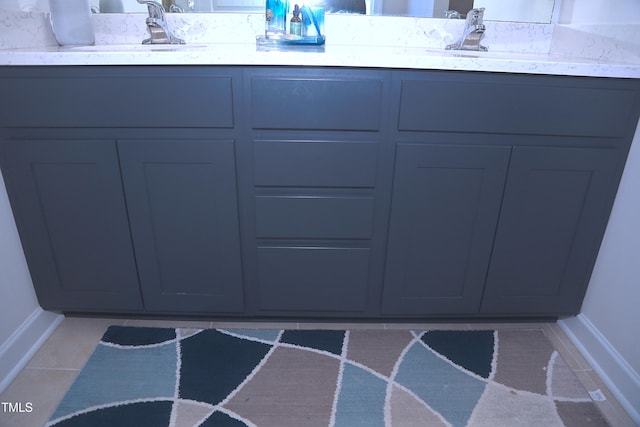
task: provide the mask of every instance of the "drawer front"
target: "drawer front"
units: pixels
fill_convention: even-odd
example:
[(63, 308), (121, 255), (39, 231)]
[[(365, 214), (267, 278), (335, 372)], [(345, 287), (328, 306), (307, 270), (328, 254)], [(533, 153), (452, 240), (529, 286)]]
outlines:
[(366, 303), (366, 293), (369, 264), (369, 248), (310, 247), (259, 247), (258, 251), (259, 273), (259, 306), (261, 311), (294, 311), (298, 310), (324, 312), (333, 311), (364, 311)]
[(251, 98), (252, 128), (257, 129), (296, 129), (319, 130), (378, 131), (381, 126), (381, 114), (383, 91), (383, 81), (374, 79), (308, 78), (262, 78), (254, 77), (251, 81)]
[(551, 82), (544, 84), (539, 81), (529, 84), (519, 79), (517, 84), (512, 78), (508, 84), (486, 81), (402, 80), (398, 130), (406, 131), (466, 132), (539, 135), (611, 137), (624, 136), (628, 130), (630, 114), (634, 109), (635, 92), (628, 90), (616, 90), (574, 86), (568, 81), (555, 79)]
[(374, 202), (373, 197), (337, 197), (295, 196), (257, 196), (256, 201), (256, 233), (259, 238), (333, 239), (368, 239), (372, 237)]
[(234, 122), (232, 92), (232, 78), (204, 76), (199, 74), (174, 76), (166, 75), (132, 75), (111, 77), (101, 76), (72, 75), (55, 77), (27, 77), (0, 81), (0, 93), (12, 100), (13, 108), (0, 116), (0, 125), (12, 127), (168, 127), (233, 128)]
[(302, 141), (255, 141), (254, 146), (254, 162), (255, 182), (256, 186), (291, 186), (314, 187), (375, 187), (378, 152), (378, 144), (373, 142)]

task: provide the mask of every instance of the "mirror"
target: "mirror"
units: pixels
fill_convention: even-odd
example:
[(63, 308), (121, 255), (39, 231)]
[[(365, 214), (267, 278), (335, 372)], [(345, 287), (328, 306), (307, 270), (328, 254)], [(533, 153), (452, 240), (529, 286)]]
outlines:
[[(366, 13), (372, 15), (445, 18), (445, 11), (454, 10), (460, 13), (461, 18), (465, 17), (467, 11), (474, 7), (485, 7), (484, 20), (542, 23), (551, 23), (555, 0), (314, 0), (312, 1), (324, 3), (328, 13), (342, 12), (359, 13), (364, 5)], [(162, 2), (168, 12), (263, 12), (265, 7), (265, 0), (157, 0)], [(140, 4), (135, 0), (89, 0), (94, 12), (107, 13), (147, 13), (146, 5)], [(297, 0), (289, 0), (291, 5), (295, 4)]]

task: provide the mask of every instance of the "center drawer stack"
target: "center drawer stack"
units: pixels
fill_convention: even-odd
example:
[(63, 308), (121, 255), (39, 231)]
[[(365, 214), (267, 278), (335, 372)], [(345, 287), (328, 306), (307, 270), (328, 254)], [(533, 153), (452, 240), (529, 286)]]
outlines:
[(258, 301), (258, 312), (280, 314), (297, 310), (319, 314), (339, 312), (353, 314), (365, 312), (376, 239), (376, 185), (380, 144), (381, 114), (383, 99), (383, 77), (362, 79), (348, 74), (321, 70), (311, 78), (288, 75), (281, 70), (272, 75), (264, 70), (250, 78), (250, 95), (255, 201)]

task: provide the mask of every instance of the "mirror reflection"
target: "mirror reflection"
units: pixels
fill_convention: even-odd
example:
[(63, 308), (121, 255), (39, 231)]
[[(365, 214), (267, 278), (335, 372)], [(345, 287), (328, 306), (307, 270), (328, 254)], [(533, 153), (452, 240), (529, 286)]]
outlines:
[[(465, 18), (466, 14), (470, 9), (482, 7), (486, 8), (484, 20), (547, 23), (551, 22), (554, 4), (554, 0), (314, 0), (324, 4), (327, 13), (346, 13), (394, 16), (406, 16), (434, 18)], [(265, 9), (265, 0), (159, 0), (168, 12), (178, 13), (227, 12), (259, 12)], [(135, 0), (90, 0), (92, 8), (95, 12), (106, 13), (147, 13), (146, 5), (140, 4)], [(295, 0), (289, 0), (291, 5), (295, 4)]]

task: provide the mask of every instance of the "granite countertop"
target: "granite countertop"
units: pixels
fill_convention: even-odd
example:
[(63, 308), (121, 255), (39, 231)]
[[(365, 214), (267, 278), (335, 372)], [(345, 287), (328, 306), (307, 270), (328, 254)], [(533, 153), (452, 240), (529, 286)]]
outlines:
[(44, 47), (0, 50), (0, 65), (24, 66), (33, 65), (211, 65), (318, 66), (457, 70), (518, 73), (609, 77), (640, 78), (640, 64), (629, 64), (618, 62), (569, 57), (551, 54), (499, 52), (475, 52), (435, 50), (416, 47), (362, 46), (338, 45), (327, 44), (322, 52), (298, 50), (291, 48), (285, 51), (259, 51), (254, 44), (200, 44), (196, 43), (181, 46), (105, 45), (98, 46), (66, 47), (48, 46)]
[(327, 15), (326, 20), (327, 43), (321, 51), (298, 49), (263, 51), (257, 48), (255, 39), (264, 29), (263, 15), (259, 14), (169, 14), (169, 23), (177, 36), (186, 40), (188, 44), (181, 46), (162, 45), (142, 46), (141, 39), (148, 37), (143, 14), (103, 14), (94, 16), (96, 46), (58, 47), (46, 19), (35, 14), (13, 15), (3, 18), (9, 29), (0, 45), (0, 66), (131, 65), (212, 65), (313, 66), (455, 70), (626, 78), (640, 78), (640, 47), (625, 41), (640, 28), (634, 25), (611, 28), (574, 28), (555, 25), (487, 22), (486, 36), (482, 43), (489, 46), (489, 52), (447, 51), (443, 47), (455, 41), (464, 23), (456, 20)]

